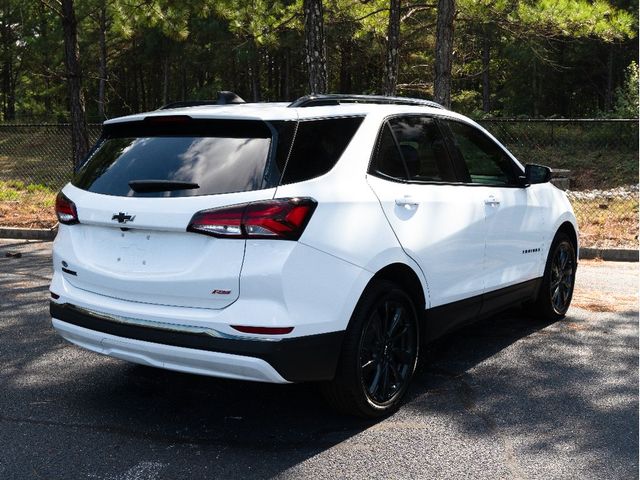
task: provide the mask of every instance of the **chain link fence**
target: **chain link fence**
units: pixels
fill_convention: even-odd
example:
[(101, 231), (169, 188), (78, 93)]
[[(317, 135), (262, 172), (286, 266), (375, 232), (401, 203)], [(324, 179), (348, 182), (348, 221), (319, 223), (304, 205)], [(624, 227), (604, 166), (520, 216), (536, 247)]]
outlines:
[(492, 119), (479, 122), (495, 136), (523, 163), (536, 163), (551, 166), (554, 170), (554, 183), (567, 191), (568, 196), (572, 203), (580, 229), (581, 245), (600, 248), (638, 248), (638, 119)]
[[(601, 248), (638, 248), (638, 120), (492, 119), (479, 122), (509, 148), (522, 163), (537, 163), (551, 166), (561, 178), (553, 179), (556, 184), (567, 190), (578, 219), (582, 245)], [(0, 225), (31, 228), (48, 228), (56, 224), (53, 209), (55, 193), (71, 179), (73, 168), (71, 157), (70, 128), (68, 124), (0, 124)], [(90, 141), (94, 142), (100, 136), (100, 124), (90, 124), (89, 129)]]

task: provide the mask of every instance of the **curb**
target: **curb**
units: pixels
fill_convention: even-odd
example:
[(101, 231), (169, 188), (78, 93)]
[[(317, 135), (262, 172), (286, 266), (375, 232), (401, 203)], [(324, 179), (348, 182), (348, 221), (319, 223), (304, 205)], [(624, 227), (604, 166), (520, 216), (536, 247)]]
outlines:
[(639, 251), (630, 249), (609, 249), (587, 248), (580, 248), (579, 253), (579, 259), (592, 259), (599, 258), (606, 261), (637, 262), (639, 261)]
[[(588, 248), (580, 248), (579, 255), (579, 259), (594, 259), (599, 258), (606, 261), (639, 262), (640, 258), (640, 251), (632, 249), (610, 249)], [(29, 229), (6, 227), (0, 227), (0, 238), (53, 241), (57, 233), (57, 226), (50, 229)]]
[(0, 227), (0, 238), (35, 240), (39, 240), (52, 241), (55, 237), (57, 233), (57, 226), (50, 229), (30, 229), (6, 227)]

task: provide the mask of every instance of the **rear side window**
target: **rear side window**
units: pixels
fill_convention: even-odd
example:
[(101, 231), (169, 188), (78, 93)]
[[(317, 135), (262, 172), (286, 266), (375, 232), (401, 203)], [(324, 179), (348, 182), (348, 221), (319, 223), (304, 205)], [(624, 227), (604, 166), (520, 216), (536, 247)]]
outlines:
[[(178, 197), (215, 194), (255, 190), (277, 185), (280, 176), (276, 166), (271, 165), (270, 158), (275, 158), (278, 145), (278, 131), (284, 122), (274, 126), (260, 121), (198, 121), (184, 117), (178, 122), (164, 121), (158, 124), (145, 121), (105, 126), (104, 137), (73, 181), (73, 185), (88, 191), (108, 195), (142, 197)], [(284, 140), (287, 151), (290, 143), (290, 137)]]
[(350, 142), (362, 122), (363, 118), (359, 117), (349, 117), (347, 118), (333, 118), (305, 121), (299, 122), (293, 146), (285, 168), (281, 184), (289, 184), (308, 180), (323, 175), (333, 168)]
[(394, 179), (408, 180), (407, 170), (389, 125), (385, 122), (382, 132), (379, 139), (377, 150), (374, 160), (371, 167), (371, 172), (377, 174)]

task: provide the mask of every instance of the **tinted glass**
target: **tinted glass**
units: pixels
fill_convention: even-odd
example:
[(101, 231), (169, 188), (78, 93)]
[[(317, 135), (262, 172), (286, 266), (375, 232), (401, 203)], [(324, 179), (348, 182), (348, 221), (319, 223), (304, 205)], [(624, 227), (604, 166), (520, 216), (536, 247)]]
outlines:
[(394, 134), (406, 166), (409, 179), (414, 181), (431, 182), (453, 182), (457, 180), (442, 137), (434, 118), (419, 116), (393, 117), (389, 122)]
[(467, 168), (471, 183), (494, 185), (516, 185), (516, 171), (513, 162), (500, 147), (482, 132), (474, 127), (460, 122), (446, 121), (452, 132), (454, 145)]
[[(279, 173), (267, 167), (272, 145), (273, 128), (269, 128), (264, 122), (220, 121), (194, 122), (175, 124), (152, 125), (144, 121), (105, 128), (105, 136), (72, 183), (78, 187), (92, 192), (110, 195), (142, 197), (177, 197), (214, 194), (253, 190), (277, 184)], [(195, 183), (199, 188), (149, 192), (134, 192), (128, 183), (137, 180), (151, 180)]]
[(362, 122), (362, 117), (349, 117), (347, 118), (332, 118), (319, 120), (303, 121), (299, 122), (293, 146), (285, 168), (281, 184), (286, 184), (304, 181), (323, 175), (333, 168), (348, 145)]
[(385, 122), (382, 132), (379, 139), (376, 153), (370, 169), (371, 173), (393, 178), (398, 179), (407, 180), (408, 178), (405, 166), (392, 133), (388, 124)]

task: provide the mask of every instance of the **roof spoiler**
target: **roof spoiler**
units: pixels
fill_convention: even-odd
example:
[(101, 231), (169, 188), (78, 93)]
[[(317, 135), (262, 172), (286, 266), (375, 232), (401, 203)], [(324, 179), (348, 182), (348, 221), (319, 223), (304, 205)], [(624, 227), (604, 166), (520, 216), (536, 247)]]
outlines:
[(229, 91), (217, 91), (217, 100), (195, 100), (173, 102), (160, 107), (160, 110), (189, 107), (205, 105), (229, 105), (246, 103), (240, 96), (233, 92)]

